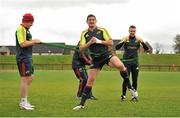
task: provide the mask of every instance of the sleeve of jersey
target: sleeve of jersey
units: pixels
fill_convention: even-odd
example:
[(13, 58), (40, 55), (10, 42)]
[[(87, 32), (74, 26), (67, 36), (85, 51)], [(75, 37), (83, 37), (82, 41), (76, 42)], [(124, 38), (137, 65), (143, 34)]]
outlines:
[(139, 43), (143, 42), (142, 38), (138, 37), (136, 37), (136, 39)]
[(103, 28), (102, 30), (103, 32), (103, 36), (105, 40), (106, 41), (111, 39), (110, 35), (109, 34), (106, 29)]
[(85, 45), (86, 44), (86, 40), (84, 34), (85, 36), (85, 31), (83, 31), (81, 35), (80, 44), (81, 45)]
[(17, 39), (19, 44), (22, 44), (26, 39), (26, 33), (23, 27), (19, 27), (17, 30)]
[(116, 50), (120, 49), (124, 44), (126, 40), (124, 37), (116, 46), (116, 48), (115, 46)]
[(143, 47), (145, 50), (149, 50), (149, 48), (146, 44), (146, 43), (143, 42), (141, 43)]

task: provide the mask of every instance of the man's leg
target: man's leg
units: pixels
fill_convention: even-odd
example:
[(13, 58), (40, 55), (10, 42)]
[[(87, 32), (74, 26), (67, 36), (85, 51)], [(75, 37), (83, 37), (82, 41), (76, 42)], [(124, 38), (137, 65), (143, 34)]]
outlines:
[(136, 94), (134, 90), (133, 90), (129, 80), (129, 76), (126, 68), (122, 62), (121, 62), (117, 56), (113, 56), (110, 60), (109, 64), (112, 68), (113, 67), (117, 68), (120, 72), (122, 77), (126, 82), (125, 82), (128, 88), (131, 92), (133, 95), (134, 96), (136, 96)]
[(27, 76), (23, 77), (22, 76), (20, 88), (20, 93), (21, 99), (20, 104), (19, 104), (21, 109), (30, 110), (35, 110), (33, 108), (34, 106), (29, 103), (28, 100), (28, 90), (30, 85), (32, 81), (32, 77), (30, 76), (27, 77)]
[(33, 107), (35, 106), (31, 105), (30, 105), (27, 99), (28, 95), (28, 90), (32, 82), (33, 78), (31, 74), (33, 74), (33, 70), (32, 63), (30, 62), (23, 62), (19, 64), (18, 63), (18, 68), (21, 76), (22, 76), (20, 88), (20, 97), (21, 95), (20, 107), (27, 110), (33, 110), (32, 106)]
[(28, 86), (27, 83), (27, 77), (22, 77), (21, 80), (20, 88), (20, 92), (21, 102), (27, 102)]
[(117, 56), (113, 56), (110, 60), (109, 64), (112, 68), (113, 67), (117, 68), (120, 72), (120, 73), (124, 80), (126, 84), (129, 89), (131, 88), (131, 85), (129, 79), (129, 75), (126, 68), (122, 62), (121, 62)]
[[(137, 93), (137, 83), (138, 77), (139, 69), (138, 65), (133, 65), (132, 68), (132, 86), (136, 91)], [(136, 95), (136, 97), (133, 96), (132, 99), (133, 101), (137, 101), (138, 100)], [(138, 93), (137, 94), (138, 96)]]
[(88, 78), (87, 84), (86, 85), (83, 91), (82, 97), (79, 105), (73, 108), (73, 110), (77, 110), (85, 107), (84, 106), (84, 105), (87, 99), (89, 94), (90, 94), (92, 87), (96, 77), (100, 71), (100, 69), (89, 69)]
[[(87, 82), (88, 76), (87, 71), (85, 67), (83, 67), (81, 73), (83, 80), (83, 90), (85, 87)], [(92, 88), (88, 96), (88, 99), (95, 100), (96, 100), (98, 99), (94, 96), (93, 96), (92, 92)]]
[[(83, 79), (81, 75), (80, 68), (77, 68), (73, 69), (76, 76), (79, 80), (79, 85), (77, 95), (77, 97), (81, 97), (83, 89)], [(85, 84), (86, 84), (86, 83), (85, 82)]]
[(90, 69), (88, 75), (88, 79), (87, 83), (83, 92), (82, 98), (80, 104), (81, 105), (83, 105), (84, 107), (85, 102), (87, 99), (89, 94), (90, 94), (92, 87), (97, 75), (100, 71), (100, 69)]
[(132, 85), (135, 90), (137, 90), (137, 83), (138, 77), (139, 69), (138, 65), (133, 65), (132, 74)]
[[(127, 86), (129, 82), (130, 84), (129, 79), (130, 78), (126, 79), (128, 78), (123, 78), (122, 89), (122, 93), (121, 100), (124, 101), (126, 97)], [(130, 75), (130, 66), (128, 65), (126, 65), (127, 70), (129, 77)], [(121, 76), (123, 76), (122, 73)]]

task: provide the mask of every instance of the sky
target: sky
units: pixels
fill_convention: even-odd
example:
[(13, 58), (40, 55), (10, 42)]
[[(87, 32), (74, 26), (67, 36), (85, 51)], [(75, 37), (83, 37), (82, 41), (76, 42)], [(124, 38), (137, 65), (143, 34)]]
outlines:
[(177, 34), (180, 34), (180, 0), (0, 0), (0, 45), (15, 45), (15, 33), (16, 29), (21, 23), (23, 14), (27, 13), (31, 13), (34, 15), (35, 21), (33, 25), (30, 30), (34, 39), (39, 39), (43, 42), (64, 42), (67, 44), (76, 45), (80, 38), (81, 32), (86, 29), (87, 29), (86, 18), (88, 14), (94, 14), (97, 19), (97, 26), (106, 28), (110, 35), (112, 39), (119, 39), (123, 37), (128, 35), (128, 27), (131, 25), (135, 25), (137, 28), (137, 36), (139, 36), (145, 41), (150, 43), (155, 50), (158, 43), (161, 47), (161, 51), (164, 52), (170, 53), (173, 51), (174, 39)]

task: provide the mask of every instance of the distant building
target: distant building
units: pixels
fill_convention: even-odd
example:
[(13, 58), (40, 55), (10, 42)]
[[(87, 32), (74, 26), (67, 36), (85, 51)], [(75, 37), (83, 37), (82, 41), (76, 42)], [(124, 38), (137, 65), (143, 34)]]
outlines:
[[(33, 48), (33, 55), (61, 55), (70, 54), (71, 52), (70, 50), (59, 48), (55, 46), (49, 46), (41, 44), (37, 45), (34, 45)], [(16, 46), (0, 46), (0, 55), (15, 55), (16, 53)], [(65, 45), (65, 43), (50, 43), (48, 44), (52, 44), (59, 45), (57, 44), (61, 45)]]
[(0, 49), (0, 55), (10, 55), (10, 49), (9, 48), (5, 46), (1, 46)]
[[(33, 54), (36, 55), (63, 55), (64, 53), (64, 49), (56, 47), (57, 46), (51, 46), (40, 44), (38, 45), (34, 45), (33, 48)], [(48, 43), (50, 44), (59, 45), (57, 44), (64, 45), (65, 45), (65, 43)]]

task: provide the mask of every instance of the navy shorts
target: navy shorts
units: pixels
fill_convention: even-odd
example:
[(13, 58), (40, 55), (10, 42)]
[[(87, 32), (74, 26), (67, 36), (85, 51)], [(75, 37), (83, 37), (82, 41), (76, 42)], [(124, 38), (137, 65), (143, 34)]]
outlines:
[(17, 62), (17, 66), (18, 66), (19, 73), (21, 77), (30, 76), (34, 73), (34, 69), (32, 61), (32, 59), (28, 59), (30, 60), (24, 60), (20, 62)]
[(102, 69), (102, 67), (106, 64), (108, 64), (113, 55), (111, 53), (108, 53), (104, 54), (98, 57), (94, 57), (91, 63), (90, 68), (91, 69), (97, 68)]

